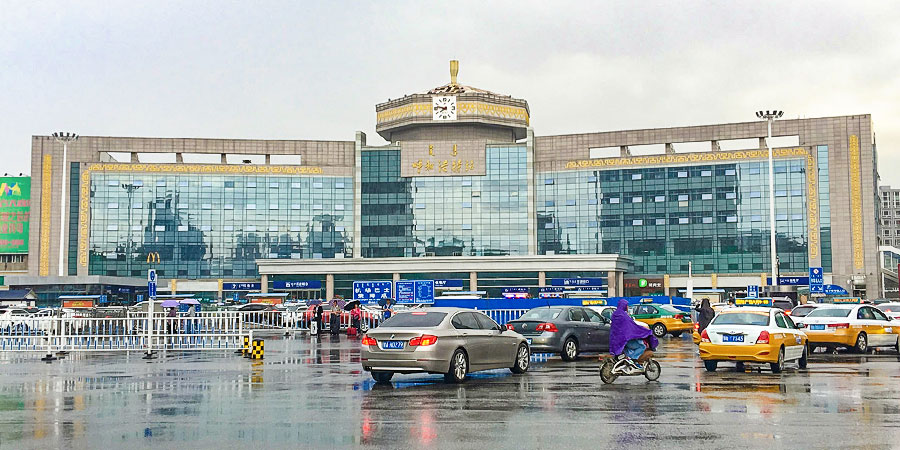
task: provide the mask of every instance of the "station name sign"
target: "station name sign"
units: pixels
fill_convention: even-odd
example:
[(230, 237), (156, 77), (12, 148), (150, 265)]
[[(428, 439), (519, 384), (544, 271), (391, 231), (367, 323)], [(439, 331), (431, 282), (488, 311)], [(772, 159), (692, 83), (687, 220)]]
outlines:
[(593, 286), (604, 286), (604, 278), (555, 278), (550, 280), (551, 286), (570, 286), (574, 287)]
[(486, 176), (486, 149), (487, 141), (479, 140), (467, 140), (458, 142), (444, 141), (401, 141), (401, 177), (477, 176)]
[(252, 291), (261, 290), (261, 283), (257, 282), (227, 282), (223, 284), (222, 291)]
[(321, 289), (322, 285), (321, 281), (317, 280), (312, 280), (308, 281), (273, 281), (273, 289), (284, 290), (318, 289)]

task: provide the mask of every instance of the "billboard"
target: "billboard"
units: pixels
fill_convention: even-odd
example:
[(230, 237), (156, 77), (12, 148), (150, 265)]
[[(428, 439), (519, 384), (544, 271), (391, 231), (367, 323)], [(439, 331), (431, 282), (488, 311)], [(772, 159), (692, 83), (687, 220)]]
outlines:
[(28, 247), (30, 202), (30, 191), (31, 177), (0, 177), (0, 253), (17, 253), (28, 254)]

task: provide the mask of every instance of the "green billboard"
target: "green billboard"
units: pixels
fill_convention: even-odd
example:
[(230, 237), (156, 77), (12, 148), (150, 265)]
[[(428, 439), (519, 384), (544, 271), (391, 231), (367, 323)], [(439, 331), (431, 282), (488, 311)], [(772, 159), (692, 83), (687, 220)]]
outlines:
[(31, 177), (0, 177), (0, 253), (28, 253), (30, 202), (30, 191)]

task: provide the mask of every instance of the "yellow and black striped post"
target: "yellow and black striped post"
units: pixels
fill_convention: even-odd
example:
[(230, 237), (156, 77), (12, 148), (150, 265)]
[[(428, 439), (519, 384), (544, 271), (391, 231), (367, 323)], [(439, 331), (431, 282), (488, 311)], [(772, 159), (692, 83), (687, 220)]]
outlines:
[(246, 358), (250, 358), (250, 337), (249, 335), (245, 335), (244, 337), (243, 335), (243, 348), (241, 351), (242, 355)]
[(253, 342), (253, 347), (251, 357), (251, 359), (255, 360), (259, 359), (263, 359), (264, 355), (264, 340), (260, 339), (254, 339)]

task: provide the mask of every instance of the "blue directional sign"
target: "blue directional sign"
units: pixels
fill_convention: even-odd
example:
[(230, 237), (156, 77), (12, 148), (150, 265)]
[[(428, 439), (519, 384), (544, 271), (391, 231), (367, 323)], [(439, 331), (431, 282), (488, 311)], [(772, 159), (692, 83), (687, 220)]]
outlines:
[(322, 285), (321, 281), (315, 280), (309, 281), (273, 281), (273, 289), (286, 290), (316, 289), (321, 289)]
[(809, 281), (810, 293), (815, 293), (824, 294), (824, 272), (822, 267), (809, 267)]
[[(809, 277), (795, 276), (778, 276), (778, 285), (786, 286), (787, 285), (809, 285)], [(770, 285), (772, 284), (772, 278), (767, 276), (767, 284)]]
[(434, 280), (434, 288), (463, 288), (463, 280)]
[(759, 298), (759, 286), (755, 285), (748, 285), (747, 288), (747, 298), (751, 298), (755, 299)]
[(374, 303), (383, 298), (393, 298), (392, 286), (394, 282), (388, 281), (358, 281), (353, 283), (353, 299), (367, 302), (368, 303)]
[(227, 282), (223, 284), (223, 291), (252, 291), (261, 290), (261, 283), (257, 282)]
[(434, 303), (434, 280), (416, 280), (414, 281), (397, 281), (396, 286), (397, 304), (426, 303)]
[(108, 303), (108, 296), (106, 295), (100, 295), (98, 302), (99, 304), (103, 304)]
[(604, 286), (604, 278), (555, 278), (550, 280), (550, 286), (569, 286), (573, 287), (596, 286)]
[(148, 269), (148, 296), (152, 301), (157, 295), (157, 275), (155, 269)]
[(140, 302), (143, 301), (144, 296), (142, 295), (144, 294), (136, 294), (136, 302)]

